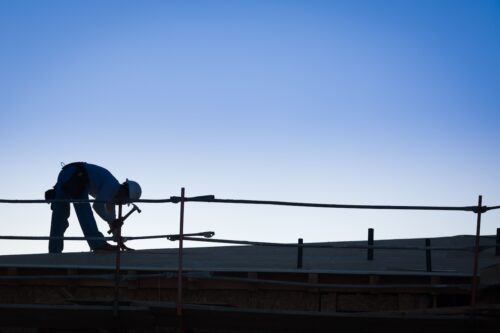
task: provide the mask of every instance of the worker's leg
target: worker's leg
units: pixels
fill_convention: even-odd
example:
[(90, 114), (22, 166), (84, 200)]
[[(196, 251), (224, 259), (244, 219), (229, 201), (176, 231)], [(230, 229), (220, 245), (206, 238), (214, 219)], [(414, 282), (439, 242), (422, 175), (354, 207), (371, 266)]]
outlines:
[[(96, 221), (93, 215), (92, 209), (89, 203), (74, 203), (75, 210), (78, 217), (79, 222), (85, 237), (104, 237), (104, 235), (98, 230), (97, 226)], [(103, 240), (87, 240), (88, 244), (91, 249), (101, 246), (107, 241)], [(88, 199), (88, 193), (84, 192), (80, 197), (80, 199)]]
[[(55, 202), (51, 204), (52, 213), (50, 233), (50, 237), (63, 237), (66, 230), (68, 226), (68, 218), (70, 215), (70, 206), (69, 202)], [(62, 239), (55, 240), (51, 239), (49, 242), (49, 253), (59, 253), (63, 252), (64, 242)], [(56, 190), (55, 199), (69, 199), (60, 188), (60, 186), (56, 185), (55, 192)]]

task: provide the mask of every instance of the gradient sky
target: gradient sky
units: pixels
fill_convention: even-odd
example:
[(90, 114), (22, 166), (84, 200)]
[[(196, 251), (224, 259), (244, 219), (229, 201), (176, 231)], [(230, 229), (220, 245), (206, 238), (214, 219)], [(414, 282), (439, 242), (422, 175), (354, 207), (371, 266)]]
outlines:
[[(62, 162), (85, 161), (107, 167), (120, 181), (131, 178), (143, 186), (143, 198), (166, 198), (179, 194), (183, 186), (188, 196), (212, 194), (220, 198), (276, 200), (326, 203), (473, 206), (481, 194), (486, 205), (500, 205), (499, 167), (500, 161), (500, 7), (499, 1), (56, 1), (0, 0), (0, 199), (42, 199), (44, 191), (54, 185)], [(295, 242), (300, 236), (307, 242), (366, 239), (368, 227), (375, 228), (375, 239), (430, 237), (475, 233), (475, 214), (462, 212), (368, 211), (189, 203), (186, 208), (185, 232), (213, 230), (219, 238), (285, 242)], [(51, 210), (47, 204), (17, 205), (0, 204), (0, 235), (49, 235)], [(178, 233), (179, 205), (142, 204), (143, 213), (129, 218), (123, 232), (129, 236)], [(0, 254), (47, 252), (47, 242), (0, 241)], [(483, 216), (482, 234), (494, 234), (500, 225), (500, 213), (492, 210)], [(160, 240), (129, 243), (134, 248), (174, 247), (178, 244)], [(73, 210), (66, 236), (82, 236)], [(86, 243), (66, 242), (65, 251), (88, 251)], [(105, 233), (108, 224), (98, 218), (98, 227)]]

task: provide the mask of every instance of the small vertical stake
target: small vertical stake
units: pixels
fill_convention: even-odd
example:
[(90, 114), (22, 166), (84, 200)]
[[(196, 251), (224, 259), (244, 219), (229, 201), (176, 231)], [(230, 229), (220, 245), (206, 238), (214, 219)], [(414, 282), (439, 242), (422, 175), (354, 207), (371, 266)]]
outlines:
[[(119, 306), (120, 279), (121, 261), (121, 249), (122, 245), (121, 230), (121, 223), (117, 227), (117, 243), (116, 256), (115, 279), (114, 302), (114, 316), (118, 316)], [(121, 202), (118, 206), (118, 220), (121, 222), (122, 219), (122, 206)]]
[(431, 240), (428, 238), (425, 239), (426, 255), (426, 271), (428, 272), (432, 272), (432, 263), (431, 250), (430, 245), (431, 247)]
[[(177, 297), (177, 303), (176, 310), (177, 316), (182, 317), (182, 285), (183, 281), (182, 277), (183, 273), (183, 239), (184, 217), (184, 213), (185, 191), (185, 187), (181, 188), (180, 211), (180, 217), (179, 240), (178, 263), (178, 274)], [(182, 331), (182, 319), (181, 321), (181, 333)]]
[(474, 310), (476, 303), (477, 286), (478, 280), (478, 264), (480, 248), (480, 230), (481, 224), (482, 202), (482, 195), (479, 195), (478, 200), (477, 213), (476, 211), (477, 217), (476, 232), (475, 243), (474, 258), (473, 275), (472, 279), (471, 300), (471, 305)]
[(367, 256), (367, 260), (373, 260), (374, 256), (374, 251), (373, 247), (374, 243), (374, 230), (373, 228), (369, 228), (368, 231), (368, 243)]
[(298, 239), (297, 256), (297, 269), (301, 269), (303, 266), (303, 239), (301, 238)]
[(496, 247), (495, 256), (500, 256), (500, 228), (497, 228), (496, 235)]

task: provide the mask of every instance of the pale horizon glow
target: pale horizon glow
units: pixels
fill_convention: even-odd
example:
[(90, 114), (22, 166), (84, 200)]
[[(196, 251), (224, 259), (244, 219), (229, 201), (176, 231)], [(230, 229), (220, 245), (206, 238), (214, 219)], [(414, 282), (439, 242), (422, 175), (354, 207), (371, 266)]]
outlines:
[[(147, 200), (180, 195), (180, 187), (186, 187), (186, 196), (214, 195), (218, 198), (347, 204), (455, 206), (473, 206), (482, 194), (484, 206), (500, 205), (500, 185), (498, 179), (500, 132), (500, 4), (496, 1), (240, 1), (28, 1), (0, 1), (0, 145), (2, 153), (0, 199), (42, 199), (44, 191), (55, 183), (61, 162), (85, 161), (107, 167), (121, 182), (127, 178), (139, 181)], [(439, 212), (332, 209), (198, 203), (186, 203), (185, 232), (215, 231), (217, 238), (274, 242), (366, 240), (368, 228), (375, 228), (375, 239), (435, 237), (475, 233), (476, 214), (465, 212)], [(44, 236), (49, 234), (51, 210), (47, 204), (0, 204), (0, 234)], [(142, 213), (131, 217), (124, 227), (124, 234), (133, 236), (178, 233), (179, 205), (169, 204), (141, 204)], [(47, 253), (47, 241), (0, 241), (0, 254)], [(491, 210), (482, 216), (482, 235), (493, 235), (500, 226), (500, 212)], [(131, 242), (129, 246), (139, 249), (177, 247), (177, 243), (155, 240)], [(66, 236), (83, 236), (73, 208)], [(66, 241), (64, 251), (88, 251), (87, 243)], [(108, 224), (96, 217), (100, 231), (106, 233)], [(210, 244), (187, 242), (185, 246), (214, 246)]]

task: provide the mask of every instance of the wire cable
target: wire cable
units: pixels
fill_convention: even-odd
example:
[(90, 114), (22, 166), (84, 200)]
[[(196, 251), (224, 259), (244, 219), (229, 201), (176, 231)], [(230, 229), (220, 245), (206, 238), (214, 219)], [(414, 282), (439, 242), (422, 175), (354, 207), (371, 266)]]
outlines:
[[(268, 247), (301, 248), (316, 248), (339, 249), (355, 249), (394, 250), (421, 250), (444, 251), (455, 251), (474, 252), (475, 246), (457, 247), (397, 246), (363, 245), (356, 245), (350, 244), (346, 245), (336, 244), (307, 244), (289, 243), (267, 242), (261, 242), (240, 240), (216, 239), (211, 238), (215, 233), (211, 231), (197, 233), (185, 234), (182, 240), (193, 241), (230, 244), (237, 245), (263, 246)], [(113, 241), (113, 237), (79, 237), (31, 236), (0, 235), (0, 240), (61, 240), (76, 241), (99, 240)], [(157, 239), (167, 239), (171, 241), (179, 241), (180, 234), (166, 234), (164, 235), (136, 236), (123, 236), (123, 242), (138, 240)], [(479, 251), (499, 247), (496, 245), (481, 245)]]
[[(185, 201), (209, 202), (220, 203), (245, 204), (273, 205), (288, 206), (305, 207), (328, 208), (366, 209), (377, 209), (400, 210), (432, 210), (455, 211), (472, 211), (477, 210), (478, 206), (420, 206), (398, 205), (369, 205), (347, 204), (331, 204), (315, 203), (293, 202), (282, 201), (260, 200), (234, 199), (217, 199), (213, 196), (204, 196), (202, 197), (186, 198)], [(180, 197), (171, 197), (175, 202), (181, 199)]]
[[(114, 240), (113, 237), (98, 237), (62, 236), (64, 237), (56, 236), (39, 236), (7, 235), (0, 235), (0, 240), (62, 240), (75, 241), (98, 240), (103, 240), (110, 241)], [(135, 240), (158, 239), (164, 238), (170, 240), (176, 240), (179, 238), (178, 234), (167, 234), (163, 235), (137, 236), (122, 236), (124, 242), (129, 241)], [(216, 234), (212, 231), (207, 231), (203, 232), (186, 234), (187, 237), (199, 236), (209, 238)]]
[[(306, 248), (317, 248), (340, 249), (365, 249), (388, 250), (424, 250), (447, 251), (457, 251), (474, 252), (474, 246), (466, 247), (439, 247), (399, 246), (389, 246), (367, 245), (345, 245), (323, 244), (300, 244), (286, 243), (260, 242), (239, 240), (217, 239), (208, 239), (185, 236), (183, 240), (204, 242), (221, 243), (240, 245), (263, 246), (271, 247)], [(480, 246), (481, 250), (492, 248), (496, 248), (495, 244), (490, 246)], [(169, 239), (175, 242), (176, 239)]]
[[(349, 204), (332, 204), (316, 203), (294, 202), (267, 200), (228, 199), (219, 199), (212, 195), (203, 195), (205, 196), (188, 197), (183, 200), (187, 202), (228, 203), (233, 204), (245, 204), (270, 205), (304, 207), (327, 208), (362, 209), (397, 210), (415, 210), (438, 211), (470, 211), (476, 213), (481, 212), (483, 213), (487, 211), (500, 208), (500, 206), (494, 206), (490, 207), (486, 206), (422, 206), (400, 205), (371, 205)], [(115, 203), (112, 201), (106, 200), (84, 199), (62, 199), (46, 200), (30, 199), (26, 200), (18, 199), (0, 199), (0, 203), (55, 203), (59, 202), (90, 203), (94, 202), (103, 203)], [(183, 199), (178, 196), (172, 196), (167, 199), (141, 199), (135, 200), (132, 202), (145, 203), (178, 203)]]

